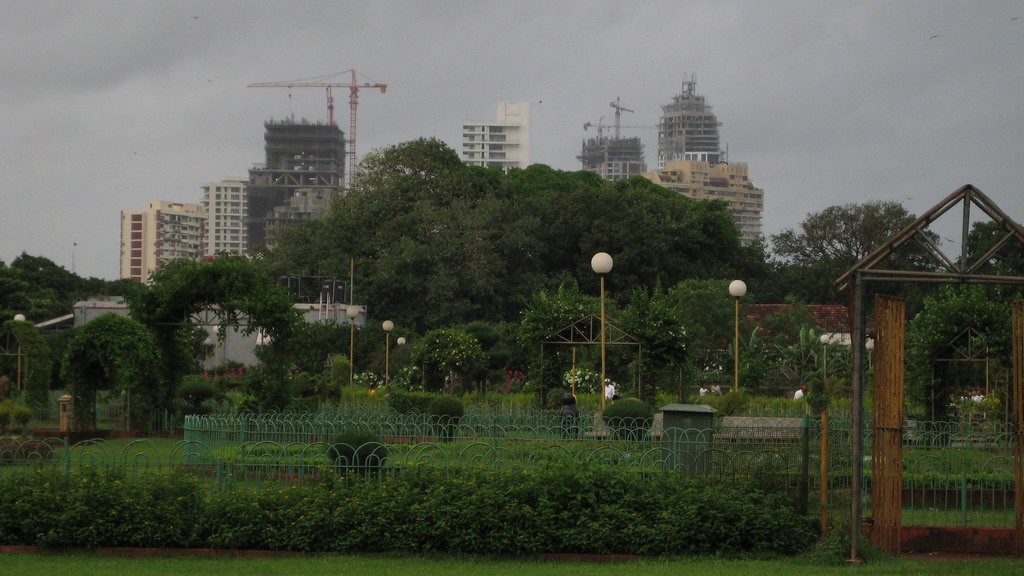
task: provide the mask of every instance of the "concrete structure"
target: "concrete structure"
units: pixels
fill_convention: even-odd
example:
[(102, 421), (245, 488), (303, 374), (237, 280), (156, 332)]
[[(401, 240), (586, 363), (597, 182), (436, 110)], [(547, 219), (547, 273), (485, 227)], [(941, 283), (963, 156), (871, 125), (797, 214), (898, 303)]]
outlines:
[[(244, 365), (254, 365), (260, 363), (255, 354), (256, 347), (261, 345), (259, 333), (243, 334), (245, 326), (227, 326), (222, 338), (217, 321), (217, 310), (207, 309), (191, 319), (192, 323), (208, 332), (207, 342), (208, 354), (203, 366), (208, 369), (229, 362), (238, 362)], [(346, 313), (350, 305), (337, 303), (327, 305), (314, 303), (304, 303), (293, 305), (306, 323), (335, 323), (344, 326), (353, 322), (358, 329), (365, 326), (367, 314), (365, 306), (352, 306), (360, 311), (353, 320)], [(74, 327), (78, 327), (104, 314), (112, 313), (122, 316), (128, 316), (128, 307), (122, 297), (78, 301), (73, 306)]]
[(659, 139), (657, 168), (664, 168), (668, 162), (685, 158), (686, 153), (697, 153), (701, 152), (721, 156), (711, 158), (712, 162), (725, 160), (725, 156), (721, 152), (718, 129), (721, 124), (703, 96), (696, 93), (696, 78), (691, 76), (691, 80), (683, 82), (681, 93), (673, 97), (672, 102), (662, 106), (663, 113), (659, 123)]
[(764, 191), (755, 187), (748, 177), (747, 165), (743, 163), (711, 162), (706, 154), (694, 153), (687, 159), (671, 161), (663, 168), (642, 175), (660, 185), (688, 197), (699, 200), (721, 200), (728, 203), (743, 242), (748, 244), (762, 236), (762, 216), (764, 208)]
[(346, 143), (342, 131), (335, 125), (303, 120), (297, 123), (292, 120), (265, 122), (265, 162), (250, 169), (246, 197), (248, 214), (246, 222), (248, 249), (272, 245), (272, 229), (289, 221), (317, 219), (327, 208), (332, 197), (342, 191), (345, 172)]
[(464, 122), (462, 129), (462, 156), (465, 163), (473, 166), (492, 167), (507, 170), (511, 168), (526, 168), (530, 163), (530, 111), (528, 102), (516, 102), (505, 101), (497, 103), (497, 120), (492, 122)]
[(228, 178), (202, 186), (202, 205), (207, 217), (207, 228), (205, 252), (206, 257), (224, 253), (235, 254), (245, 254), (247, 250), (247, 235), (246, 220), (248, 213), (246, 193), (247, 181), (239, 178)]
[(203, 256), (205, 252), (206, 218), (202, 205), (159, 201), (150, 201), (145, 210), (121, 211), (120, 277), (130, 279), (135, 282), (147, 282), (151, 274), (159, 270), (170, 261), (181, 258), (195, 259)]
[(608, 180), (620, 180), (641, 175), (647, 171), (644, 153), (644, 147), (639, 137), (625, 138), (612, 138), (600, 136), (596, 138), (590, 138), (583, 142), (581, 155), (576, 158), (581, 161), (583, 170), (595, 173)]

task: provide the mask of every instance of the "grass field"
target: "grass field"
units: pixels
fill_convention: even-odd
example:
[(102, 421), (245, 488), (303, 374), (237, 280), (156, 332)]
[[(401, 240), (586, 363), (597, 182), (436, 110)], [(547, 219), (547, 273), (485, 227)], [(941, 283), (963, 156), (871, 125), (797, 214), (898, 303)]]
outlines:
[(361, 576), (480, 574), (491, 576), (552, 576), (641, 574), (645, 576), (732, 576), (738, 574), (756, 574), (760, 576), (816, 576), (841, 575), (944, 576), (984, 574), (988, 576), (1018, 576), (1024, 566), (1020, 560), (1002, 559), (962, 559), (944, 560), (913, 558), (883, 559), (853, 566), (821, 566), (802, 558), (758, 561), (710, 559), (646, 560), (619, 562), (545, 561), (535, 560), (495, 560), (471, 558), (443, 558), (355, 556), (297, 556), (264, 558), (128, 557), (82, 553), (60, 554), (13, 554), (0, 554), (0, 567), (5, 576), (52, 574), (74, 574), (78, 576), (94, 576), (114, 574), (131, 574), (135, 576), (162, 576), (177, 575), (200, 576), (261, 576), (303, 574)]

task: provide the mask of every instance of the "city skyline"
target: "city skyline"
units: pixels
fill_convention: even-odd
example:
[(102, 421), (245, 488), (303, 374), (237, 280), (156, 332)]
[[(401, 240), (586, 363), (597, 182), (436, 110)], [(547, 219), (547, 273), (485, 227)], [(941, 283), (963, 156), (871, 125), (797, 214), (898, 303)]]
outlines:
[[(733, 160), (748, 163), (751, 178), (765, 193), (764, 234), (798, 226), (804, 216), (835, 204), (893, 199), (918, 215), (964, 184), (974, 184), (1018, 222), (1024, 219), (1024, 196), (1016, 189), (1024, 170), (1014, 156), (1024, 149), (1024, 116), (1017, 102), (1024, 89), (1024, 64), (1018, 58), (1024, 39), (1024, 7), (1014, 2), (865, 2), (848, 5), (798, 1), (712, 3), (580, 1), (483, 4), (468, 2), (188, 2), (141, 4), (127, 2), (29, 3), (0, 0), (5, 16), (0, 27), (6, 81), (0, 88), (0, 159), (0, 260), (9, 263), (22, 252), (47, 258), (83, 276), (113, 279), (119, 274), (119, 211), (145, 206), (148, 201), (200, 202), (203, 184), (243, 175), (263, 157), (263, 122), (291, 116), (322, 122), (326, 117), (325, 93), (316, 89), (248, 90), (247, 83), (303, 78), (351, 68), (389, 87), (386, 94), (364, 90), (359, 99), (358, 154), (421, 137), (438, 137), (459, 154), (463, 121), (492, 118), (495, 101), (528, 101), (532, 109), (532, 161), (563, 170), (577, 170), (584, 123), (613, 122), (608, 102), (621, 98), (624, 125), (655, 126), (662, 109), (693, 74), (721, 123), (721, 145)], [(336, 121), (348, 137), (348, 90), (334, 90)], [(656, 131), (623, 129), (623, 136), (639, 136), (646, 146), (648, 166), (655, 166)]]

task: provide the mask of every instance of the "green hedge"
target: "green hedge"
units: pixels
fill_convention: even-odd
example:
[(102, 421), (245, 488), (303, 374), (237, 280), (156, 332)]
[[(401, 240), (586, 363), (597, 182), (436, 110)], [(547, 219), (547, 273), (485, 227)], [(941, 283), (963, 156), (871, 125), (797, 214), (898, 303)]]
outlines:
[(713, 486), (669, 474), (639, 476), (597, 467), (559, 467), (535, 471), (472, 470), (453, 474), (429, 469), (408, 471), (382, 484), (354, 479), (340, 480), (325, 476), (321, 485), (267, 485), (258, 489), (211, 493), (204, 482), (181, 473), (145, 476), (128, 481), (118, 474), (85, 471), (65, 477), (51, 472), (6, 475), (0, 479), (0, 544), (76, 547), (197, 547), (350, 553), (425, 552), (494, 555), (554, 553), (618, 554), (653, 556), (705, 554), (788, 554), (802, 551), (815, 540), (813, 520), (796, 514), (785, 494), (768, 494), (753, 486)]

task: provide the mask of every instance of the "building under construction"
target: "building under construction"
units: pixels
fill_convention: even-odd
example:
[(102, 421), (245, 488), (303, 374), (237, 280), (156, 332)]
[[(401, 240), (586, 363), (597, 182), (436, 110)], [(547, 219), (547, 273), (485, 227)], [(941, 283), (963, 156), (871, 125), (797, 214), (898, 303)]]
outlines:
[(644, 146), (639, 137), (623, 138), (613, 138), (600, 136), (583, 141), (581, 155), (576, 158), (581, 161), (583, 170), (595, 173), (608, 180), (621, 180), (640, 175), (647, 171), (644, 153)]
[(719, 135), (720, 123), (703, 96), (696, 92), (696, 78), (692, 75), (690, 80), (683, 82), (681, 93), (673, 97), (671, 103), (661, 106), (663, 112), (659, 125), (659, 139), (657, 168), (663, 168), (671, 161), (684, 159), (687, 153), (706, 153), (712, 155), (719, 155), (721, 150)]
[(274, 229), (287, 223), (318, 218), (327, 208), (332, 198), (342, 191), (345, 173), (346, 144), (343, 132), (335, 124), (313, 123), (303, 120), (297, 123), (293, 120), (274, 121), (265, 122), (265, 164), (253, 166), (249, 173), (249, 181), (246, 189), (248, 202), (248, 217), (246, 223), (249, 249), (270, 245)]

